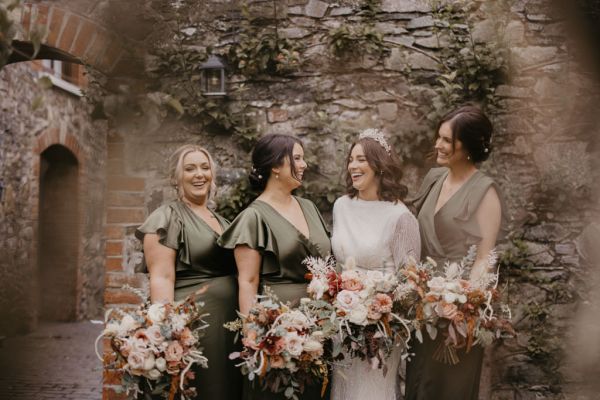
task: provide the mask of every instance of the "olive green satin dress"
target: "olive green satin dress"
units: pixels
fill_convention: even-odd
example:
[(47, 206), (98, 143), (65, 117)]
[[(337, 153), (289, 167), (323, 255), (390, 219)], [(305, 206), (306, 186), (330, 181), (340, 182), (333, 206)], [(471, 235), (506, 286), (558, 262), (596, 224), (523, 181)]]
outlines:
[[(500, 190), (496, 183), (480, 171), (475, 172), (441, 208), (435, 213), (436, 204), (444, 181), (448, 173), (448, 168), (434, 168), (427, 174), (417, 195), (410, 201), (418, 211), (422, 248), (421, 257), (429, 256), (436, 261), (441, 272), (445, 261), (459, 261), (465, 256), (472, 245), (477, 245), (482, 239), (476, 216), (476, 212), (483, 198), (489, 189), (493, 187), (501, 200), (502, 208), (502, 227), (505, 226), (506, 213)], [(433, 360), (433, 354), (441, 339), (432, 342), (428, 335), (424, 335), (424, 344), (413, 339), (411, 346), (415, 354), (407, 364), (406, 400), (477, 400), (483, 355), (483, 350), (479, 345), (472, 348), (469, 353), (459, 350), (458, 354), (460, 361), (455, 366)]]
[[(210, 326), (203, 330), (201, 344), (204, 354), (208, 359), (208, 369), (196, 368), (196, 378), (192, 384), (197, 390), (198, 398), (205, 400), (239, 399), (241, 394), (242, 377), (234, 362), (228, 359), (229, 354), (237, 350), (234, 340), (234, 334), (222, 327), (225, 322), (235, 320), (238, 307), (236, 269), (232, 251), (219, 247), (216, 242), (220, 235), (181, 201), (175, 201), (156, 209), (136, 231), (136, 237), (142, 241), (146, 233), (159, 234), (159, 243), (176, 251), (175, 300), (180, 300), (206, 286), (206, 291), (198, 296), (198, 300), (205, 303), (203, 311), (210, 314), (204, 319)], [(229, 221), (214, 213), (223, 231), (228, 227)]]
[[(304, 276), (308, 271), (302, 261), (307, 257), (327, 257), (331, 252), (330, 242), (326, 226), (317, 208), (311, 201), (296, 197), (304, 214), (309, 230), (309, 237), (305, 236), (293, 225), (266, 202), (256, 200), (240, 213), (219, 239), (219, 244), (228, 249), (233, 249), (238, 245), (246, 245), (260, 252), (262, 257), (260, 272), (260, 288), (267, 284), (281, 301), (297, 305), (299, 299), (306, 296), (307, 281)], [(262, 391), (258, 383), (245, 380), (243, 398), (247, 400), (286, 399), (282, 393), (276, 394), (266, 391)], [(320, 393), (321, 387), (320, 383), (306, 388), (300, 399), (309, 400), (321, 399)]]

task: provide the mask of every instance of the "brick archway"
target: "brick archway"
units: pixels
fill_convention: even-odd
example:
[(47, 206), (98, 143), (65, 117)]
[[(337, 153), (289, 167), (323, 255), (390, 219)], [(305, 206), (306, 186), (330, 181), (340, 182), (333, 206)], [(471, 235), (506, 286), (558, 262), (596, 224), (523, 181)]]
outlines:
[[(98, 21), (94, 20), (94, 10), (97, 6), (97, 1), (88, 6), (69, 7), (61, 2), (42, 1), (35, 2), (24, 2), (20, 18), (22, 29), (13, 42), (13, 46), (20, 51), (14, 52), (9, 59), (9, 63), (29, 60), (23, 54), (32, 54), (32, 45), (28, 39), (34, 27), (45, 28), (47, 32), (40, 51), (36, 58), (56, 59), (85, 64), (106, 74), (110, 74), (118, 70), (131, 69), (132, 54), (124, 48), (127, 41), (117, 35)], [(136, 47), (130, 45), (129, 49)]]

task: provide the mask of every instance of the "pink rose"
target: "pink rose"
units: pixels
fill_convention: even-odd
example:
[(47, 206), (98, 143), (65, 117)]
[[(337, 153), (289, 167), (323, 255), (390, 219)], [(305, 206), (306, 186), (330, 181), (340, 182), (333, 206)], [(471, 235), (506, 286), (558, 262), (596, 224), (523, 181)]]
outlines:
[(436, 312), (440, 317), (452, 320), (456, 315), (458, 310), (456, 305), (452, 303), (446, 303), (443, 302), (436, 304)]
[(165, 359), (169, 362), (179, 362), (181, 359), (183, 355), (183, 349), (181, 345), (178, 341), (174, 341), (170, 342), (166, 350), (165, 351)]
[(165, 339), (162, 334), (159, 327), (155, 325), (153, 325), (146, 329), (145, 335), (146, 335), (148, 341), (153, 345), (158, 347)]
[(360, 275), (355, 271), (351, 270), (343, 271), (341, 275), (342, 283), (342, 289), (352, 291), (358, 291), (362, 290), (364, 286), (360, 279)]
[(353, 291), (345, 290), (341, 290), (336, 297), (337, 302), (342, 309), (346, 311), (351, 311), (358, 304), (360, 300), (357, 294)]

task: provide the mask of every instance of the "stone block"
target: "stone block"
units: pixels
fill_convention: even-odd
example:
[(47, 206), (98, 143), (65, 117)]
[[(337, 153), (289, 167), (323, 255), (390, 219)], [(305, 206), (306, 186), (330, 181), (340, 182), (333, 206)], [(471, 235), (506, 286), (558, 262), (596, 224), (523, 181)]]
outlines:
[(330, 12), (330, 16), (342, 16), (349, 15), (353, 14), (353, 11), (351, 7), (334, 7), (336, 8), (332, 8)]
[(284, 122), (288, 120), (288, 112), (286, 109), (276, 108), (272, 108), (268, 110), (267, 111), (267, 119), (269, 123)]
[(427, 16), (418, 17), (411, 20), (407, 25), (407, 29), (411, 30), (416, 29), (421, 29), (426, 28), (433, 27), (435, 23), (433, 18), (431, 16), (427, 15)]
[(412, 36), (407, 36), (403, 35), (401, 36), (385, 36), (384, 39), (385, 41), (396, 45), (407, 46), (412, 46), (415, 42), (415, 38)]
[(433, 71), (437, 70), (439, 66), (437, 62), (432, 58), (420, 53), (413, 52), (408, 54), (406, 60), (410, 68), (414, 69), (429, 70)]
[(508, 23), (505, 29), (504, 34), (504, 39), (506, 43), (513, 46), (515, 45), (519, 45), (523, 43), (525, 38), (525, 28), (523, 23), (515, 20)]
[(533, 226), (526, 230), (524, 235), (525, 239), (532, 241), (544, 242), (555, 241), (560, 241), (564, 239), (569, 236), (569, 231), (561, 225), (557, 223), (544, 223), (534, 226)]
[(399, 35), (403, 34), (408, 33), (408, 30), (400, 26), (396, 23), (384, 22), (379, 22), (375, 24), (375, 29), (385, 35)]
[(304, 14), (310, 17), (315, 18), (323, 18), (325, 15), (329, 6), (328, 4), (319, 0), (310, 0), (305, 7)]
[(482, 43), (486, 43), (497, 40), (497, 33), (496, 29), (495, 20), (487, 19), (476, 23), (473, 28), (472, 35), (475, 42)]
[(575, 245), (572, 243), (561, 243), (555, 245), (555, 250), (556, 254), (563, 255), (574, 255), (576, 250)]
[(284, 36), (291, 39), (297, 39), (302, 38), (307, 36), (312, 33), (306, 29), (299, 28), (295, 27), (290, 28), (282, 29), (281, 31)]
[(430, 49), (437, 49), (447, 47), (449, 44), (449, 40), (448, 36), (444, 35), (439, 37), (435, 36), (432, 36), (421, 38), (416, 39), (415, 42), (416, 45)]
[(398, 107), (396, 103), (388, 102), (385, 103), (381, 103), (377, 105), (378, 113), (380, 117), (384, 120), (391, 121), (395, 120), (397, 118), (398, 108)]
[(340, 105), (346, 108), (354, 109), (358, 109), (361, 110), (366, 108), (367, 106), (362, 102), (357, 100), (351, 99), (338, 99), (340, 100), (335, 100), (333, 103), (337, 105)]
[(548, 46), (529, 46), (527, 47), (522, 47), (512, 48), (511, 50), (515, 64), (518, 68), (522, 68), (535, 65), (554, 60), (558, 54), (558, 50), (556, 47)]
[(431, 11), (430, 1), (424, 0), (382, 0), (381, 5), (381, 10), (388, 13), (423, 13)]

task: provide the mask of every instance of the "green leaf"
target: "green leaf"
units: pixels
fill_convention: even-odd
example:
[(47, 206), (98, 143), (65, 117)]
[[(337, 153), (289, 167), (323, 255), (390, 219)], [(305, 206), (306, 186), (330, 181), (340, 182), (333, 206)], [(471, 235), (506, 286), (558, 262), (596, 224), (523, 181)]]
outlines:
[(167, 101), (166, 104), (173, 108), (173, 109), (179, 113), (179, 115), (183, 115), (184, 113), (184, 109), (180, 101), (177, 99), (171, 96), (170, 96)]
[(53, 87), (53, 83), (51, 79), (47, 76), (43, 76), (39, 78), (36, 83), (42, 89), (47, 90)]

